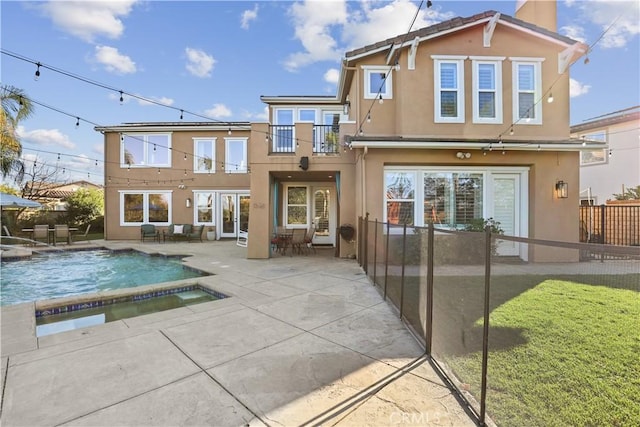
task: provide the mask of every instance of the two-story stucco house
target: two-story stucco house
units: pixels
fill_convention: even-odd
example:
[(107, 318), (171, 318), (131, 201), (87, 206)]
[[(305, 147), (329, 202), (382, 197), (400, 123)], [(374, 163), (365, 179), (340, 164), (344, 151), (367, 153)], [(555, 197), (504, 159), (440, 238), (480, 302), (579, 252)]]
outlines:
[[(243, 140), (248, 174), (225, 173), (220, 161), (228, 153), (226, 124), (137, 124), (104, 128), (107, 160), (106, 183), (115, 170), (122, 177), (135, 171), (126, 158), (128, 145), (143, 146), (148, 154), (156, 132), (171, 146), (162, 165), (135, 159), (136, 185), (121, 181), (106, 186), (107, 239), (134, 238), (141, 222), (154, 219), (152, 198), (159, 193), (169, 206), (160, 223), (197, 222), (199, 208), (211, 194), (211, 222), (221, 228), (230, 222), (224, 202), (227, 194), (250, 195), (248, 258), (269, 258), (272, 254), (271, 238), (278, 227), (315, 229), (314, 243), (339, 247), (339, 256), (353, 256), (358, 236), (348, 242), (337, 233), (341, 225), (356, 225), (360, 216), (398, 224), (424, 225), (429, 222), (448, 227), (462, 227), (474, 218), (495, 218), (508, 235), (570, 241), (578, 241), (579, 151), (604, 147), (599, 141), (571, 141), (569, 123), (569, 66), (587, 51), (588, 46), (556, 33), (556, 4), (552, 1), (519, 2), (514, 18), (491, 10), (466, 18), (457, 18), (347, 52), (342, 62), (336, 96), (261, 96), (269, 110), (269, 122), (233, 126), (233, 139)], [(555, 260), (553, 250), (534, 255), (527, 245), (501, 244), (498, 253), (533, 260)], [(198, 168), (199, 142), (209, 140), (215, 149), (216, 174)], [(137, 205), (132, 195), (143, 195), (143, 217), (129, 215)], [(169, 184), (153, 179), (156, 169), (170, 177)], [(186, 189), (177, 188), (184, 174)], [(231, 231), (220, 236), (233, 237)], [(138, 136), (129, 142), (128, 135)]]
[(608, 148), (601, 148), (582, 152), (580, 160), (580, 203), (584, 205), (595, 205), (604, 204), (609, 200), (615, 199), (613, 195), (623, 193), (625, 188), (633, 188), (640, 184), (640, 105), (603, 115), (570, 127), (573, 138), (607, 142)]
[(151, 223), (162, 229), (172, 224), (192, 224), (215, 228), (217, 238), (236, 237), (239, 228), (248, 229), (249, 201), (249, 180), (248, 141), (250, 133), (250, 124), (245, 122), (233, 122), (225, 123), (180, 122), (176, 123), (135, 123), (95, 128), (104, 133), (105, 155), (105, 239), (140, 239), (140, 224)]

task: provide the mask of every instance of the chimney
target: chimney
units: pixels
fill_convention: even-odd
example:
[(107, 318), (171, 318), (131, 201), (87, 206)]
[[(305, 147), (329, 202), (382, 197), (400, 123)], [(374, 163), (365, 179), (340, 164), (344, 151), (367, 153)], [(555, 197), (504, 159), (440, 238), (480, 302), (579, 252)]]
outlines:
[(549, 30), (553, 32), (557, 32), (557, 0), (518, 0), (516, 3), (515, 17), (524, 21)]

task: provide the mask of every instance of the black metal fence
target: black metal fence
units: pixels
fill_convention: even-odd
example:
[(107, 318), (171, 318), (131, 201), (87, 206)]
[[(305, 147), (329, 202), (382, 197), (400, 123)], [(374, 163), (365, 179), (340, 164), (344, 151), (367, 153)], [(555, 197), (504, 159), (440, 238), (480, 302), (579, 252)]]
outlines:
[[(640, 398), (637, 391), (640, 366), (638, 362), (640, 305), (640, 247), (621, 247), (599, 244), (554, 242), (492, 234), (490, 230), (478, 233), (391, 224), (360, 218), (358, 225), (358, 260), (372, 282), (397, 309), (399, 316), (421, 343), (435, 366), (468, 406), (468, 411), (482, 424), (542, 426), (553, 425), (631, 425), (640, 421)], [(596, 255), (597, 260), (581, 262), (585, 250)], [(498, 256), (506, 249), (518, 255)]]
[(634, 246), (640, 246), (640, 206), (636, 205), (600, 205), (596, 206), (580, 206), (580, 242), (601, 243), (613, 245)]

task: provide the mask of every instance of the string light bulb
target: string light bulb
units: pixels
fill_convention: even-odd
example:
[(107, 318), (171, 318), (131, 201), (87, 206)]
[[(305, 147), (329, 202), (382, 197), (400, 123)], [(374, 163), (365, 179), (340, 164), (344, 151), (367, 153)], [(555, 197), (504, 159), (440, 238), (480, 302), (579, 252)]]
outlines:
[(583, 62), (584, 62), (584, 66), (585, 65), (589, 64), (590, 60), (588, 56), (586, 56)]
[(432, 2), (433, 1), (429, 0), (427, 2), (427, 8), (431, 8), (432, 6)]
[(371, 116), (369, 112), (367, 115), (366, 121), (368, 122), (366, 123), (369, 123), (371, 122)]
[(514, 135), (514, 129), (513, 124), (510, 128), (510, 132), (509, 133), (511, 136)]
[(35, 72), (34, 79), (35, 81), (39, 81), (38, 80), (40, 76), (40, 69), (41, 63), (37, 62), (36, 64), (37, 68)]
[(551, 92), (550, 93), (547, 99), (548, 104), (549, 103), (553, 103), (554, 99), (554, 98)]
[(77, 120), (75, 125), (76, 129), (79, 128), (80, 122), (80, 121), (79, 117), (76, 117)]
[(123, 91), (119, 91), (120, 95), (119, 101), (120, 103), (120, 105), (122, 105), (124, 101), (123, 95)]
[(183, 118), (183, 111), (181, 108), (180, 113), (180, 120), (184, 119)]
[(383, 99), (382, 94), (379, 94), (379, 99), (378, 97), (379, 101), (379, 104), (383, 104), (384, 100)]
[(232, 133), (230, 126), (228, 129), (228, 134), (229, 136), (233, 134)]

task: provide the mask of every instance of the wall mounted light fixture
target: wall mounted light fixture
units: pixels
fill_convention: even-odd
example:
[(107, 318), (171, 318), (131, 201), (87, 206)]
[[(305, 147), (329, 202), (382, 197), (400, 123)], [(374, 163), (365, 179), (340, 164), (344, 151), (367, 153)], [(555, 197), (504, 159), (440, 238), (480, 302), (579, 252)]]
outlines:
[(187, 198), (186, 201), (186, 207), (189, 208), (190, 208), (192, 203), (191, 198)]
[(346, 115), (348, 115), (350, 110), (350, 101), (347, 96), (347, 98), (344, 105), (343, 103), (343, 113)]
[(467, 159), (468, 159), (471, 157), (471, 153), (467, 152), (457, 152), (456, 155), (457, 158), (462, 160)]
[(557, 198), (568, 198), (568, 183), (561, 180), (560, 180), (556, 182), (555, 187), (556, 194)]

